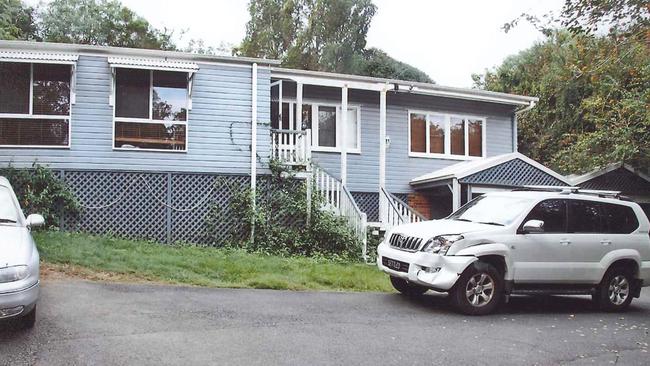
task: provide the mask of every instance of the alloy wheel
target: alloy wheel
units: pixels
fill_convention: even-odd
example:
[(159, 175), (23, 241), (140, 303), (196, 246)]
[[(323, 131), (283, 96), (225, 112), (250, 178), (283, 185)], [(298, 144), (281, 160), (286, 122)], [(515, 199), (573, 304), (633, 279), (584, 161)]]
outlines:
[(630, 289), (629, 282), (626, 277), (622, 275), (618, 275), (613, 278), (610, 282), (608, 289), (608, 295), (610, 300), (612, 304), (616, 305), (620, 305), (624, 303), (627, 299), (629, 295)]
[(466, 286), (466, 297), (470, 304), (475, 307), (481, 307), (491, 302), (494, 292), (494, 281), (490, 275), (486, 273), (478, 273), (471, 277)]

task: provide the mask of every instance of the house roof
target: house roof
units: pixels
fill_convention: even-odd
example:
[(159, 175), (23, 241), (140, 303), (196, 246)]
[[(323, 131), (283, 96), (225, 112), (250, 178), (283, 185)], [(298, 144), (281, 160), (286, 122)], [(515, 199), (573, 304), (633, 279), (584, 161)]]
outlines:
[(0, 40), (0, 49), (7, 50), (25, 51), (39, 53), (62, 53), (91, 54), (109, 56), (138, 57), (145, 58), (157, 58), (179, 60), (214, 63), (239, 63), (250, 64), (255, 63), (267, 65), (279, 65), (280, 61), (276, 60), (234, 56), (213, 55), (190, 53), (185, 52), (144, 49), (90, 45), (60, 43), (25, 41), (12, 41)]
[(418, 186), (455, 179), (461, 183), (481, 185), (496, 185), (513, 187), (527, 185), (543, 185), (562, 186), (569, 185), (569, 181), (561, 175), (530, 158), (518, 152), (514, 152), (487, 158), (461, 162), (415, 178), (409, 183), (413, 186)]
[(476, 89), (442, 86), (437, 84), (373, 77), (305, 70), (301, 70), (276, 67), (271, 67), (272, 77), (289, 79), (302, 82), (306, 84), (337, 87), (347, 86), (351, 88), (378, 91), (382, 89), (453, 98), (467, 99), (520, 106), (530, 106), (538, 102), (539, 98)]
[(585, 189), (606, 190), (611, 190), (620, 191), (624, 194), (632, 196), (650, 196), (650, 178), (646, 175), (626, 164), (620, 162), (607, 165), (607, 166), (597, 169), (582, 175), (571, 175), (566, 177), (572, 184)]

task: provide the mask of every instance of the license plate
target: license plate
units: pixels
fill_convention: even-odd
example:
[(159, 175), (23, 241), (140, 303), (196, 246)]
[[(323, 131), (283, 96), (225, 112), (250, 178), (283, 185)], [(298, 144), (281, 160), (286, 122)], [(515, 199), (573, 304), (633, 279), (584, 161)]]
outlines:
[(390, 269), (397, 271), (404, 272), (408, 272), (409, 264), (407, 263), (392, 259), (384, 257), (383, 260), (383, 264)]

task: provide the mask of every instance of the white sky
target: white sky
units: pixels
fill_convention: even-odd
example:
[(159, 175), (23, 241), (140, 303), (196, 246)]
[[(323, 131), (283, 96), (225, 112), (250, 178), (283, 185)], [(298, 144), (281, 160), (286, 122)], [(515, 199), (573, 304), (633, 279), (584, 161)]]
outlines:
[[(565, 0), (372, 0), (378, 7), (368, 35), (368, 46), (381, 48), (397, 59), (415, 66), (426, 72), (441, 85), (468, 87), (472, 84), (471, 75), (499, 64), (506, 57), (528, 47), (541, 38), (541, 34), (524, 22), (506, 35), (500, 27), (523, 12), (541, 15), (551, 10), (558, 12)], [(156, 27), (168, 27), (178, 32), (185, 29), (186, 33), (178, 43), (182, 45), (192, 38), (202, 38), (207, 45), (218, 46), (222, 43), (238, 44), (245, 35), (245, 25), (248, 20), (247, 0), (169, 0), (162, 2), (158, 0), (122, 0), (123, 4), (143, 16)], [(29, 4), (37, 0), (28, 0)]]

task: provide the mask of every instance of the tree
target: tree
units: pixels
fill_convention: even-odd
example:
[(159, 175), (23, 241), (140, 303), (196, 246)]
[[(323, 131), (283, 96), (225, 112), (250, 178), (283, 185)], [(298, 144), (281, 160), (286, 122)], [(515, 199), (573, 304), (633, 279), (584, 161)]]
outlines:
[(422, 81), (430, 81), (429, 77), (421, 71), (411, 66), (393, 59), (384, 52), (376, 49), (366, 50), (366, 39), (371, 21), (376, 11), (376, 6), (369, 0), (251, 0), (249, 4), (250, 19), (247, 25), (246, 36), (235, 52), (240, 55), (278, 59), (282, 61), (283, 66), (303, 69), (357, 74)]
[(0, 0), (0, 39), (11, 40), (26, 40), (37, 39), (37, 28), (35, 22), (35, 9), (24, 4), (19, 0)]
[(392, 78), (402, 80), (408, 80), (422, 82), (433, 83), (433, 80), (424, 72), (410, 65), (395, 59), (382, 50), (375, 48), (371, 48), (363, 52), (363, 59), (359, 64), (354, 72), (356, 74), (387, 78)]
[(54, 0), (45, 7), (40, 15), (40, 31), (44, 41), (124, 47), (172, 50), (176, 48), (171, 39), (172, 33), (166, 29), (160, 30), (155, 28), (145, 19), (139, 16), (116, 0)]
[(519, 145), (522, 152), (543, 163), (548, 164), (564, 172), (578, 173), (601, 166), (611, 162), (624, 161), (638, 167), (646, 168), (650, 166), (650, 115), (647, 107), (650, 103), (650, 59), (643, 35), (619, 39), (607, 36), (598, 37), (564, 31), (555, 31), (543, 42), (505, 60), (502, 65), (481, 75), (474, 75), (475, 85), (480, 88), (495, 91), (538, 96), (540, 101), (537, 107), (519, 117)]

